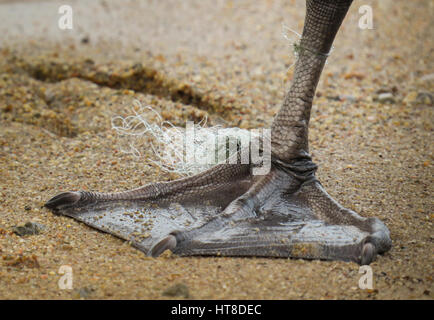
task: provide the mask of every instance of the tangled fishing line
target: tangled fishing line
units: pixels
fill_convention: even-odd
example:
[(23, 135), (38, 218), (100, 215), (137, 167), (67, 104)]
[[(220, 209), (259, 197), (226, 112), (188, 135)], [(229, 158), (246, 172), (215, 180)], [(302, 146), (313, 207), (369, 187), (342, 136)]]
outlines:
[[(258, 133), (234, 127), (226, 128), (219, 126), (207, 127), (207, 118), (202, 119), (198, 124), (189, 124), (195, 135), (188, 140), (187, 128), (178, 127), (163, 119), (159, 113), (150, 106), (143, 107), (139, 100), (134, 100), (132, 110), (134, 114), (126, 117), (116, 116), (111, 120), (112, 128), (121, 137), (126, 138), (127, 148), (121, 148), (122, 152), (131, 154), (138, 158), (142, 156), (139, 147), (152, 150), (153, 157), (146, 160), (167, 172), (172, 172), (182, 176), (190, 176), (206, 170), (218, 164), (223, 163), (237, 152), (242, 141), (250, 141), (254, 136), (258, 137)], [(299, 44), (301, 35), (282, 23), (282, 36), (289, 42), (296, 60), (287, 68), (286, 73), (294, 66), (302, 48)], [(189, 143), (194, 144), (194, 161), (185, 154)], [(149, 112), (153, 112), (159, 121), (151, 123), (147, 120)], [(288, 31), (297, 37), (296, 41), (288, 35)]]
[[(150, 148), (154, 157), (147, 160), (167, 172), (172, 172), (182, 176), (190, 176), (206, 170), (220, 163), (224, 163), (230, 157), (236, 153), (241, 141), (249, 141), (256, 133), (238, 128), (224, 128), (220, 126), (207, 127), (207, 118), (203, 119), (197, 124), (190, 123), (190, 131), (192, 128), (195, 135), (188, 137), (186, 128), (177, 127), (170, 122), (163, 120), (160, 114), (150, 106), (143, 107), (139, 101), (135, 99), (132, 110), (135, 114), (126, 117), (116, 116), (111, 120), (112, 128), (121, 137), (126, 137), (127, 148), (121, 148), (122, 152), (131, 154), (138, 158), (142, 156), (139, 148)], [(194, 145), (194, 159), (189, 159), (185, 152), (191, 141)], [(155, 114), (159, 121), (151, 123), (145, 118), (149, 118), (149, 111)]]

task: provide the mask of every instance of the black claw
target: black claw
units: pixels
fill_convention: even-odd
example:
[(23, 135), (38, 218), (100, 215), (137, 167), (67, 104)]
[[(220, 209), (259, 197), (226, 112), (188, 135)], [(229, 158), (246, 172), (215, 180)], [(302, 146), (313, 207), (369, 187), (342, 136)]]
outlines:
[(171, 235), (169, 235), (161, 240), (151, 248), (149, 255), (153, 257), (157, 257), (167, 250), (167, 249), (172, 250), (176, 247), (177, 243), (175, 236)]
[(80, 200), (81, 196), (79, 192), (64, 192), (55, 196), (48, 201), (46, 202), (44, 206), (50, 209), (58, 209), (61, 207), (66, 206), (70, 206), (76, 203)]
[(376, 256), (376, 252), (375, 247), (372, 243), (368, 242), (364, 244), (361, 253), (361, 260), (360, 264), (363, 265), (368, 265), (372, 262), (373, 262)]

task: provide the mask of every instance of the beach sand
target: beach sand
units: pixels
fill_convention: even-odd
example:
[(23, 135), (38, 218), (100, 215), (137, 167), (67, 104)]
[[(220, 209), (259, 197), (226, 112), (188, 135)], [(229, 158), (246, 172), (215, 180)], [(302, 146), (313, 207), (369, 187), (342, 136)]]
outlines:
[[(122, 191), (155, 181), (174, 179), (176, 175), (163, 172), (149, 161), (156, 158), (149, 148), (142, 149), (140, 158), (121, 151), (123, 141), (111, 127), (112, 116), (130, 116), (135, 98), (159, 112), (164, 119), (183, 127), (188, 119), (197, 122), (207, 116), (211, 125), (236, 126), (247, 129), (269, 127), (292, 77), (294, 58), (291, 41), (298, 40), (285, 26), (302, 33), (305, 1), (69, 1), (73, 14), (73, 30), (61, 30), (58, 26), (60, 1), (0, 1), (0, 237), (0, 299), (165, 299), (169, 298), (216, 299), (430, 299), (434, 297), (433, 274), (433, 127), (434, 63), (433, 59), (434, 5), (432, 1), (354, 1), (338, 35), (318, 86), (310, 124), (310, 146), (314, 161), (319, 165), (317, 176), (329, 193), (344, 205), (366, 217), (378, 217), (390, 228), (393, 248), (372, 263), (373, 289), (359, 289), (359, 264), (338, 261), (312, 261), (291, 259), (199, 257), (179, 257), (166, 253), (160, 258), (149, 258), (126, 242), (88, 227), (72, 219), (55, 215), (43, 207), (44, 202), (62, 190)], [(373, 29), (360, 29), (358, 8), (366, 3), (373, 8)], [(20, 236), (13, 232), (14, 227), (29, 222), (41, 223), (45, 228), (38, 235)], [(65, 265), (72, 267), (73, 289), (59, 289), (60, 267)], [(156, 121), (155, 115), (148, 111), (147, 121)]]

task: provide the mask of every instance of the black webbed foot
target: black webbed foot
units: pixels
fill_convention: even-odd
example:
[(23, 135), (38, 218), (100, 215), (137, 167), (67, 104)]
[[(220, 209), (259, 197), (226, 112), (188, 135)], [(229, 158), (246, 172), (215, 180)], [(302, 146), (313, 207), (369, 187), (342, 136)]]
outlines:
[(232, 199), (224, 192), (225, 201), (216, 201), (220, 194), (204, 193), (200, 196), (194, 196), (170, 204), (164, 200), (167, 195), (162, 194), (158, 200), (121, 200), (105, 196), (96, 201), (78, 201), (77, 192), (62, 193), (48, 202), (49, 208), (57, 208), (57, 212), (70, 216), (91, 226), (127, 240), (150, 256), (156, 257), (166, 250), (182, 255), (260, 256), (269, 257), (293, 257), (297, 258), (354, 261), (361, 264), (370, 264), (378, 254), (387, 251), (391, 244), (388, 230), (382, 222), (375, 218), (364, 218), (343, 207), (327, 194), (313, 174), (301, 175), (298, 171), (295, 175), (274, 166), (268, 175), (258, 177), (244, 176), (237, 182), (244, 184), (244, 192), (232, 193)]

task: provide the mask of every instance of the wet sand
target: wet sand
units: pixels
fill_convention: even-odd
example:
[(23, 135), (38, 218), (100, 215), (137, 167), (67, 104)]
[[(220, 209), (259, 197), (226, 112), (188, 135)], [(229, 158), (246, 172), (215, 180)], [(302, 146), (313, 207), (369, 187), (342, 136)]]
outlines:
[[(154, 181), (174, 179), (175, 175), (162, 172), (149, 161), (154, 155), (146, 148), (139, 159), (121, 152), (121, 140), (111, 128), (112, 116), (130, 116), (134, 99), (151, 106), (166, 119), (182, 127), (187, 120), (199, 121), (207, 115), (210, 123), (246, 128), (269, 127), (292, 77), (294, 57), (290, 42), (282, 36), (282, 23), (301, 33), (304, 15), (304, 1), (182, 1), (121, 1), (70, 1), (74, 14), (74, 30), (60, 30), (57, 25), (59, 1), (0, 2), (0, 165), (0, 299), (155, 299), (180, 298), (207, 299), (433, 299), (433, 118), (434, 72), (432, 36), (434, 6), (431, 1), (355, 1), (338, 35), (319, 84), (311, 118), (310, 141), (314, 160), (319, 166), (318, 177), (330, 194), (344, 205), (367, 217), (378, 217), (390, 228), (393, 248), (372, 264), (374, 288), (366, 291), (359, 288), (359, 266), (354, 263), (287, 259), (199, 257), (183, 258), (168, 254), (158, 258), (149, 258), (126, 242), (65, 217), (56, 216), (42, 207), (45, 201), (60, 191), (77, 190), (120, 191)], [(373, 7), (374, 30), (358, 28), (359, 6), (367, 3)], [(46, 228), (38, 235), (20, 236), (13, 233), (13, 227), (30, 221), (42, 224)], [(59, 290), (59, 267), (70, 265), (73, 272), (73, 290)], [(188, 295), (182, 290), (167, 290), (178, 283), (187, 286)], [(147, 119), (152, 122), (154, 116), (149, 112)]]

